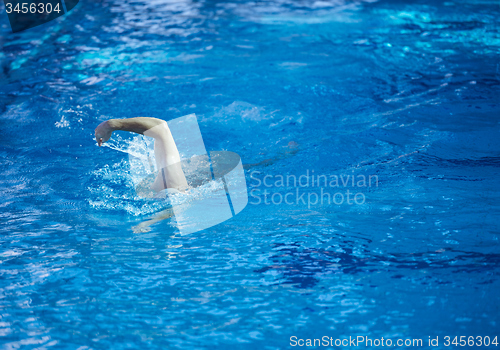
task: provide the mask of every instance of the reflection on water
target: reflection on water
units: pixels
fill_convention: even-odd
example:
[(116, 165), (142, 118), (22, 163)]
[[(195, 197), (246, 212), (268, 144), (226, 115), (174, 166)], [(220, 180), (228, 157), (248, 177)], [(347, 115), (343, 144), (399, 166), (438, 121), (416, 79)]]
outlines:
[[(500, 254), (485, 254), (443, 249), (427, 253), (416, 253), (407, 255), (399, 254), (394, 254), (390, 256), (375, 256), (365, 248), (361, 255), (348, 248), (337, 251), (304, 248), (297, 244), (286, 245), (278, 243), (275, 248), (277, 254), (272, 257), (273, 265), (265, 266), (255, 272), (264, 273), (275, 270), (278, 274), (277, 284), (290, 284), (297, 288), (311, 288), (317, 285), (326, 274), (366, 274), (382, 272), (392, 275), (391, 278), (404, 279), (416, 278), (407, 270), (424, 270), (431, 273), (423, 280), (417, 277), (415, 282), (423, 284), (453, 284), (454, 280), (450, 275), (456, 273), (491, 272), (495, 270), (500, 258)], [(486, 276), (476, 280), (477, 284), (487, 284), (495, 282), (491, 277)], [(446, 252), (446, 256), (441, 256)]]

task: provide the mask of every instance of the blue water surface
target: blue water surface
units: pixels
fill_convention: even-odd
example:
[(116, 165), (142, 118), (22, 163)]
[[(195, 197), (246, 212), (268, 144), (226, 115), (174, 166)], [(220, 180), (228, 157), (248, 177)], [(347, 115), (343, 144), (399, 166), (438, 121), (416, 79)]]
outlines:
[[(439, 348), (444, 348), (444, 336), (500, 336), (499, 168), (500, 164), (500, 7), (497, 1), (412, 1), (282, 0), (254, 1), (82, 0), (70, 13), (50, 23), (13, 35), (2, 4), (0, 10), (0, 199), (1, 234), (0, 267), (0, 344), (6, 349), (291, 349), (290, 337), (306, 338), (364, 336), (395, 339), (439, 337)], [(162, 203), (137, 197), (130, 179), (127, 154), (108, 147), (96, 147), (93, 129), (105, 119), (144, 116), (169, 120), (196, 112), (207, 150), (225, 150), (239, 153), (246, 168), (249, 204), (239, 215), (219, 225), (188, 235), (180, 235), (173, 218), (158, 222), (148, 231), (136, 232), (132, 229), (162, 209)], [(275, 184), (281, 175), (308, 181), (319, 176), (372, 176), (372, 186), (342, 185), (335, 187)], [(321, 191), (362, 193), (358, 203), (313, 203), (296, 199), (303, 193), (313, 199)], [(132, 136), (120, 131), (113, 140), (119, 150)], [(289, 204), (279, 200), (289, 193)]]

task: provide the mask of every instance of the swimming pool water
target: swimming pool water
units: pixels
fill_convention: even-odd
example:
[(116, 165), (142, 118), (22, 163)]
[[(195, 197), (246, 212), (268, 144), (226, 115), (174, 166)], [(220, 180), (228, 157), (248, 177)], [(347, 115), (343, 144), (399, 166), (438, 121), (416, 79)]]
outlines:
[[(362, 336), (397, 339), (439, 337), (442, 349), (444, 336), (499, 336), (499, 236), (500, 64), (499, 2), (495, 1), (270, 1), (81, 1), (69, 14), (42, 26), (12, 35), (2, 6), (0, 20), (1, 225), (0, 342), (5, 349), (165, 349), (289, 349), (291, 336), (305, 338)], [(149, 232), (134, 233), (132, 228), (152, 216), (164, 204), (135, 197), (126, 153), (94, 145), (93, 128), (108, 118), (147, 116), (169, 120), (196, 112), (207, 150), (237, 152), (246, 166), (247, 190), (261, 190), (238, 216), (212, 228), (189, 235), (179, 235), (173, 219), (156, 223)], [(330, 192), (361, 191), (367, 200), (362, 204), (277, 203), (286, 193), (319, 194), (320, 187), (280, 186), (274, 182), (282, 175), (311, 180), (313, 176), (377, 176), (379, 186), (327, 188)], [(114, 139), (117, 149), (131, 142), (131, 136), (120, 132)], [(259, 180), (273, 179), (266, 205)]]

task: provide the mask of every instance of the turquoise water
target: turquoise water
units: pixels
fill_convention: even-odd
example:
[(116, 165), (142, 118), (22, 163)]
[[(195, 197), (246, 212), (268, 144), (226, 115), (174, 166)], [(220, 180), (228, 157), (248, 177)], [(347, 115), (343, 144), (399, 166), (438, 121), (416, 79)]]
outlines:
[[(500, 53), (499, 6), (497, 1), (434, 2), (370, 1), (252, 1), (82, 1), (69, 14), (40, 27), (12, 34), (2, 6), (0, 20), (0, 124), (0, 215), (1, 219), (0, 342), (5, 349), (166, 349), (291, 349), (290, 337), (306, 338), (363, 336), (396, 339), (439, 337), (438, 348), (445, 348), (444, 336), (499, 336), (499, 247)], [(250, 204), (238, 215), (222, 224), (188, 235), (180, 235), (173, 218), (153, 224), (148, 231), (135, 233), (132, 229), (165, 207), (165, 203), (136, 197), (126, 153), (119, 152), (135, 141), (126, 133), (117, 133), (112, 147), (96, 147), (92, 130), (105, 119), (147, 116), (169, 120), (196, 112), (207, 150), (237, 152), (245, 165)], [(317, 175), (374, 179), (369, 187), (340, 181), (339, 187), (279, 184), (280, 176), (312, 181)], [(363, 203), (312, 203), (320, 191), (363, 193)], [(290, 193), (289, 204), (278, 200)]]

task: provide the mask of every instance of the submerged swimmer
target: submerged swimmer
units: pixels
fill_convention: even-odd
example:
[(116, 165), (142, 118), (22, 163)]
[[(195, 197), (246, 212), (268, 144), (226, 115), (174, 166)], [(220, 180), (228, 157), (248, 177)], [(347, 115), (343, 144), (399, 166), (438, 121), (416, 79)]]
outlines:
[[(111, 119), (101, 123), (95, 130), (95, 134), (96, 140), (99, 146), (108, 141), (111, 137), (113, 131), (126, 131), (144, 135), (154, 138), (154, 149), (157, 173), (145, 178), (136, 188), (137, 194), (142, 197), (156, 197), (163, 189), (172, 192), (190, 194), (185, 192), (191, 188), (188, 184), (186, 177), (181, 166), (181, 161), (179, 153), (171, 132), (166, 121), (157, 118), (141, 117), (136, 118), (120, 119)], [(147, 232), (152, 224), (171, 217), (175, 214), (172, 207), (160, 212), (152, 218), (132, 228), (134, 232)], [(274, 158), (264, 160), (258, 163), (244, 165), (245, 169), (256, 166), (267, 166), (277, 161), (297, 152), (297, 143), (292, 141), (288, 145), (288, 150), (284, 154)], [(176, 211), (181, 211), (190, 204), (186, 203), (176, 206)], [(202, 179), (203, 177), (203, 170), (199, 168)], [(190, 182), (194, 186), (198, 185)]]

